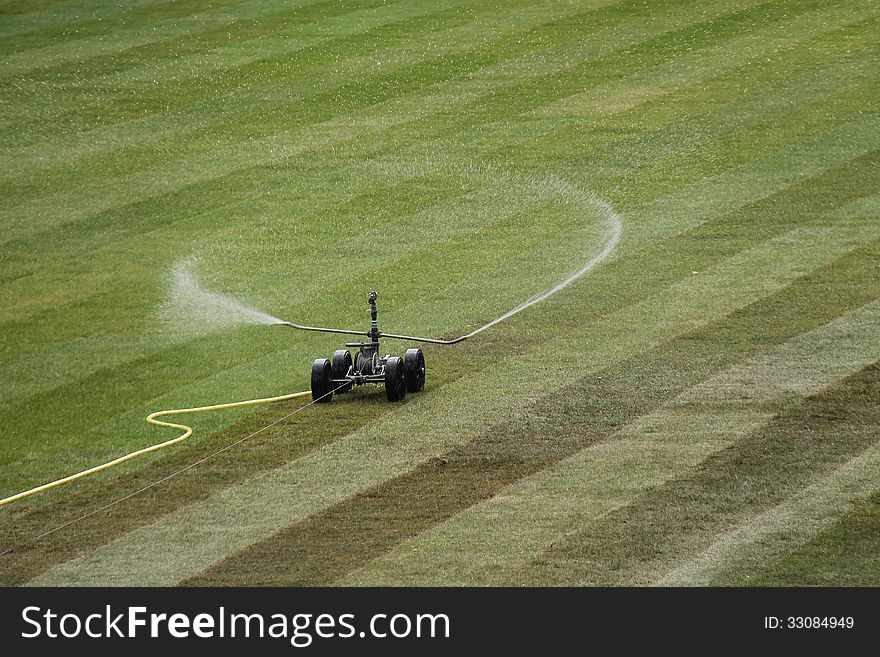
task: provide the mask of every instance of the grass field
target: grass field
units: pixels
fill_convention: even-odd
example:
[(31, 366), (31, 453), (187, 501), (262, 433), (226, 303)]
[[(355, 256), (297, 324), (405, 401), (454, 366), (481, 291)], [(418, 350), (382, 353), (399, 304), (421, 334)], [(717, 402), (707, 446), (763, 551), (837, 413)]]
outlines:
[(880, 6), (870, 0), (537, 1), (295, 0), (38, 1), (0, 3), (0, 498), (174, 436), (142, 421), (152, 411), (307, 390), (312, 359), (339, 348), (338, 338), (263, 325), (217, 325), (173, 293), (173, 271), (187, 265), (204, 286), (292, 322), (367, 328), (366, 292), (377, 288), (383, 330), (437, 336), (470, 331), (560, 281), (603, 250), (619, 215), (621, 240), (597, 267), (551, 298), (454, 347), (429, 346), (427, 390), (391, 406), (380, 389), (366, 389), (296, 412), (303, 402), (191, 416), (197, 433), (181, 445), (0, 508), (0, 584), (372, 585), (880, 585)]

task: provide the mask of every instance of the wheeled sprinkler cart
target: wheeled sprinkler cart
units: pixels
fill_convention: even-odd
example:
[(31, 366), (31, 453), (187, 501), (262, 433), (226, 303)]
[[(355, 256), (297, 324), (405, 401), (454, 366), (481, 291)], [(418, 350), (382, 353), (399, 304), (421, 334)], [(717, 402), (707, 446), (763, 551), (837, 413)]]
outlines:
[[(304, 326), (284, 321), (283, 325), (303, 330), (359, 335), (366, 336), (369, 340), (345, 343), (347, 348), (335, 351), (332, 359), (318, 358), (313, 362), (311, 373), (311, 396), (317, 402), (326, 403), (332, 400), (333, 395), (348, 392), (356, 385), (373, 384), (384, 385), (387, 398), (390, 402), (402, 401), (408, 392), (415, 393), (424, 389), (426, 377), (425, 358), (420, 348), (408, 348), (402, 357), (380, 354), (380, 338), (390, 338), (440, 344), (453, 344), (467, 337), (445, 340), (385, 333), (379, 331), (377, 316), (377, 292), (373, 291), (369, 296), (371, 320), (370, 330), (365, 332), (353, 330)], [(358, 348), (353, 358), (349, 348)]]

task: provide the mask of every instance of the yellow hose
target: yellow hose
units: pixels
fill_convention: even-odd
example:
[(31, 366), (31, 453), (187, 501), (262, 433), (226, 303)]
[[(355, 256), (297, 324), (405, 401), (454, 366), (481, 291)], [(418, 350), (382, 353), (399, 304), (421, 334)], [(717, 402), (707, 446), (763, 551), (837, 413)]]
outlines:
[(0, 500), (0, 506), (7, 504), (28, 496), (53, 488), (118, 465), (135, 457), (162, 449), (185, 440), (194, 432), (191, 426), (158, 420), (160, 416), (203, 412), (252, 405), (276, 402), (302, 397), (311, 394), (310, 390), (278, 396), (197, 407), (157, 411), (147, 416), (146, 421), (155, 425), (182, 430), (183, 434), (170, 440), (145, 448), (130, 453), (105, 463), (74, 474), (13, 495)]

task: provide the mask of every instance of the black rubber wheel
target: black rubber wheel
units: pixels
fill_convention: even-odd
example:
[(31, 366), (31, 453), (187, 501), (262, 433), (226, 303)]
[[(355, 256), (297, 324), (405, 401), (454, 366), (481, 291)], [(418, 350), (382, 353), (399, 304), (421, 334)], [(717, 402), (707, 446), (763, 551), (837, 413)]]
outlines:
[[(342, 379), (347, 376), (352, 366), (352, 357), (348, 350), (343, 349), (334, 351), (332, 362), (332, 379)], [(353, 383), (348, 383), (336, 388), (335, 392), (338, 394), (349, 392), (353, 387)], [(334, 384), (334, 386), (339, 386), (339, 384)]]
[(318, 358), (313, 363), (311, 374), (311, 386), (312, 398), (315, 402), (322, 403), (327, 403), (331, 401), (333, 393), (332, 388), (332, 371), (331, 362), (327, 359)]
[(398, 357), (389, 357), (386, 362), (385, 369), (385, 383), (386, 395), (389, 402), (393, 402), (404, 401), (407, 390), (404, 361)]
[(426, 374), (425, 360), (421, 349), (417, 348), (411, 348), (406, 351), (404, 357), (405, 375), (407, 387), (407, 391), (411, 393), (419, 392), (424, 389)]

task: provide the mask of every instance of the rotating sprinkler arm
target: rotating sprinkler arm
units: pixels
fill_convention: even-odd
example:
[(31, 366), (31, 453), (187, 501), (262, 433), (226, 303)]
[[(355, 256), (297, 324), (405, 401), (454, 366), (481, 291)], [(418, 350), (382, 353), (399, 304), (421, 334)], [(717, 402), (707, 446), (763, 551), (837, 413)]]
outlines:
[[(458, 343), (470, 337), (470, 335), (462, 336), (448, 340), (420, 337), (379, 332), (377, 337), (399, 339), (420, 342), (449, 345)], [(343, 329), (316, 327), (301, 325), (286, 321), (279, 324), (281, 325), (302, 330), (332, 333), (356, 335), (370, 337), (374, 337), (373, 331), (362, 331)]]
[(340, 329), (308, 326), (304, 325), (300, 325), (290, 322), (284, 321), (279, 323), (281, 325), (302, 330), (311, 331), (346, 334), (364, 336), (369, 336), (370, 332), (345, 329)]
[(466, 340), (470, 335), (462, 336), (447, 340), (420, 337), (386, 333), (382, 333), (381, 337), (429, 343), (447, 345), (451, 345)]
[(466, 335), (447, 340), (387, 333), (381, 332), (378, 327), (377, 314), (377, 294), (374, 290), (369, 296), (368, 301), (370, 305), (371, 321), (370, 331), (365, 331), (307, 326), (285, 321), (279, 324), (297, 329), (310, 331), (365, 336), (375, 343), (381, 338), (389, 338), (444, 345), (452, 345), (467, 339), (484, 328), (484, 327)]

